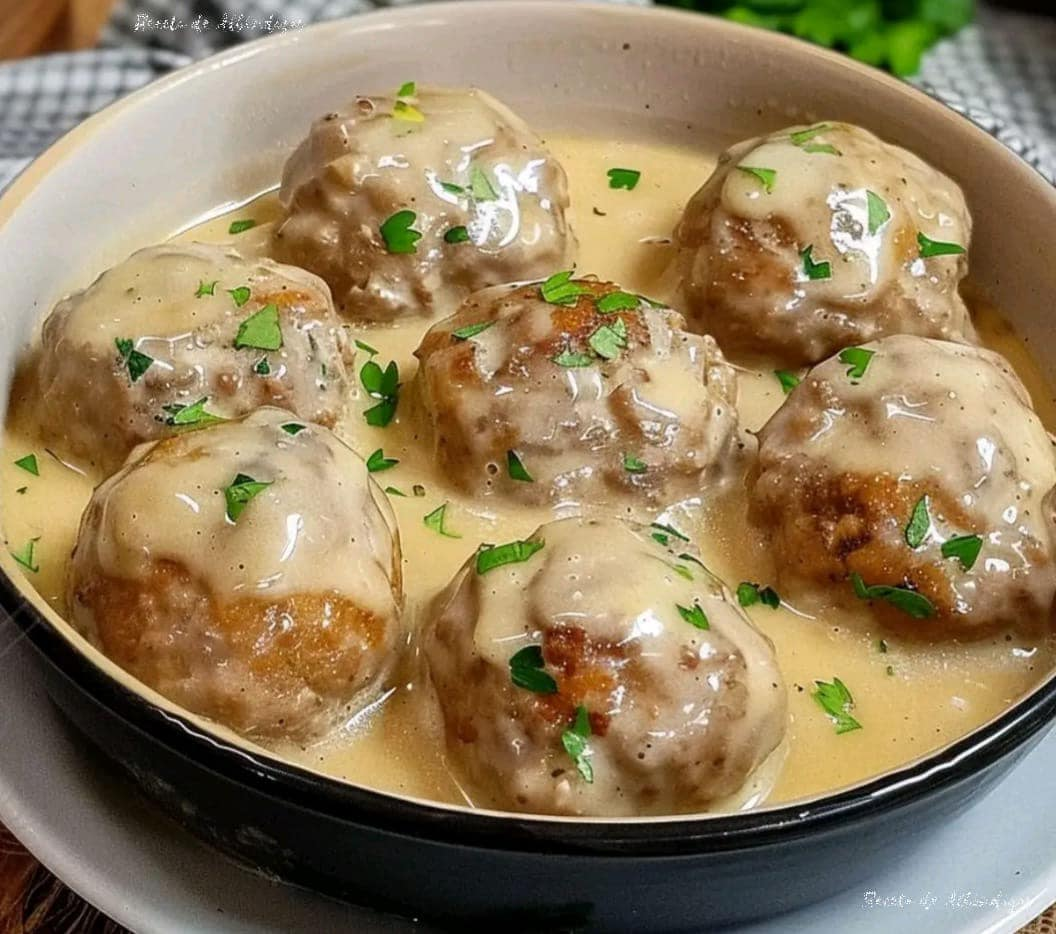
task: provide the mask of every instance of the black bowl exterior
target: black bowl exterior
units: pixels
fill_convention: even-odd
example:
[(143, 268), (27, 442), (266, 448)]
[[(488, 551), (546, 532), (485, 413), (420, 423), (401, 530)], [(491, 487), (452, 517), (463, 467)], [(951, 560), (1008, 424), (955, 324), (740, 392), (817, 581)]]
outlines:
[[(561, 822), (467, 814), (348, 786), (226, 746), (182, 718), (166, 713), (111, 679), (23, 603), (13, 614), (42, 655), (48, 693), (73, 724), (172, 818), (201, 838), (255, 870), (353, 902), (447, 926), (496, 924), (514, 932), (564, 929), (641, 932), (709, 929), (795, 909), (868, 881), (933, 830), (989, 790), (1044, 733), (1054, 701), (1051, 691), (1014, 720), (1014, 729), (974, 737), (971, 745), (956, 751), (950, 768), (839, 795), (817, 804), (717, 818), (655, 823)], [(0, 584), (0, 598), (10, 612), (17, 594)]]

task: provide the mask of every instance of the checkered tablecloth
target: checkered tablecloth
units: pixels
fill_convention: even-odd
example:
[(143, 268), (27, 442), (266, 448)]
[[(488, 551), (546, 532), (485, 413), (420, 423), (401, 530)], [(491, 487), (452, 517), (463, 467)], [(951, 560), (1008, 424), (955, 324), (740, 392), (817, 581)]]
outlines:
[[(104, 32), (101, 48), (90, 51), (43, 56), (0, 66), (0, 189), (43, 148), (94, 111), (165, 72), (227, 46), (276, 31), (379, 7), (403, 5), (411, 0), (122, 0)], [(1007, 12), (983, 6), (975, 24), (929, 51), (917, 82), (928, 91), (983, 126), (1051, 179), (1056, 182), (1056, 19)], [(645, 3), (650, 0), (614, 0), (618, 2)]]

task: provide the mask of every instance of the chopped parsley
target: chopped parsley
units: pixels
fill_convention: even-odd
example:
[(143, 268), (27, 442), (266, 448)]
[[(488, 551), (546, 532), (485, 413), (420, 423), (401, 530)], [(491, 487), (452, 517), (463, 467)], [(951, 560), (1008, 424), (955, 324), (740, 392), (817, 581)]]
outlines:
[(607, 175), (609, 180), (609, 185), (610, 189), (614, 189), (633, 190), (637, 185), (641, 176), (641, 172), (633, 169), (619, 168), (608, 169)]
[(377, 355), (379, 351), (377, 349), (363, 341), (356, 339), (354, 343), (356, 347), (366, 352), (371, 356)]
[(372, 473), (385, 471), (394, 467), (399, 463), (398, 459), (386, 457), (383, 452), (383, 449), (380, 448), (373, 451), (366, 461), (367, 470)]
[(838, 156), (843, 154), (834, 146), (827, 143), (809, 143), (801, 147), (803, 151), (809, 154), (828, 154)]
[(270, 375), (271, 371), (270, 364), (266, 355), (261, 357), (255, 365), (253, 370), (257, 375), (266, 376)]
[(824, 123), (811, 126), (803, 130), (792, 132), (789, 138), (794, 146), (801, 147), (811, 141), (817, 136), (832, 129), (831, 125)]
[(372, 359), (366, 362), (360, 372), (361, 383), (371, 397), (379, 401), (364, 412), (364, 417), (368, 425), (376, 427), (386, 427), (392, 420), (397, 409), (400, 387), (398, 366), (395, 361), (390, 361), (384, 371), (377, 362)]
[(624, 310), (637, 310), (639, 303), (639, 296), (623, 291), (614, 291), (597, 298), (595, 304), (597, 311), (602, 314), (609, 314)]
[(485, 170), (477, 166), (473, 166), (470, 171), (470, 180), (469, 189), (471, 194), (476, 201), (493, 201), (498, 199), (498, 194)]
[(232, 299), (237, 307), (242, 307), (248, 302), (251, 296), (251, 290), (246, 286), (240, 286), (226, 291), (231, 295)]
[(772, 193), (776, 179), (777, 172), (773, 169), (738, 165), (736, 168), (740, 171), (758, 180), (762, 185), (767, 194)]
[(695, 603), (690, 607), (686, 607), (676, 603), (676, 607), (683, 620), (696, 628), (700, 630), (710, 630), (710, 625), (707, 616), (699, 604)]
[(452, 227), (446, 231), (443, 238), (446, 243), (451, 244), (456, 244), (470, 241), (468, 230), (465, 225), (462, 225)]
[(387, 252), (394, 254), (416, 254), (416, 244), (421, 238), (422, 234), (412, 227), (417, 218), (416, 212), (404, 209), (393, 214), (382, 223), (379, 229)]
[(925, 258), (947, 255), (956, 255), (966, 253), (965, 247), (955, 243), (932, 240), (920, 231), (917, 235), (920, 257)]
[(838, 678), (834, 676), (832, 684), (819, 680), (815, 681), (816, 689), (812, 695), (817, 703), (834, 723), (837, 735), (861, 729), (861, 725), (849, 712), (854, 706), (854, 700), (846, 685)]
[(237, 522), (248, 504), (258, 495), (271, 485), (273, 481), (258, 481), (246, 474), (238, 473), (230, 485), (223, 490), (226, 504), (226, 516), (232, 522)]
[(439, 184), (442, 190), (452, 194), (461, 195), (465, 194), (465, 188), (457, 184), (451, 182), (439, 181)]
[(622, 318), (617, 318), (610, 324), (604, 324), (600, 326), (588, 338), (589, 347), (599, 356), (609, 361), (619, 356), (620, 352), (627, 347), (627, 327)]
[(781, 598), (775, 590), (768, 586), (762, 587), (756, 583), (744, 581), (738, 585), (736, 593), (740, 606), (747, 607), (760, 603), (773, 609), (779, 609), (781, 602)]
[(563, 731), (561, 738), (562, 744), (566, 752), (572, 759), (579, 773), (586, 783), (591, 784), (594, 779), (593, 769), (589, 757), (589, 749), (587, 740), (592, 734), (588, 712), (585, 706), (577, 705), (573, 723), (571, 727)]
[(512, 684), (537, 694), (557, 694), (558, 688), (555, 679), (543, 669), (545, 664), (542, 652), (542, 646), (537, 643), (523, 647), (508, 659)]
[(915, 549), (920, 547), (926, 539), (931, 527), (931, 519), (929, 511), (929, 496), (923, 495), (917, 502), (914, 507), (909, 521), (904, 530), (904, 538), (909, 547)]
[(401, 497), (406, 498), (408, 494), (406, 494), (397, 488), (393, 486), (388, 486), (383, 490), (387, 494)]
[(954, 558), (960, 561), (962, 568), (966, 571), (971, 570), (979, 556), (984, 540), (978, 535), (972, 534), (953, 537), (942, 543), (941, 550), (942, 556), (947, 559)]
[(228, 231), (229, 234), (239, 234), (253, 228), (257, 225), (257, 221), (252, 219), (244, 219), (231, 222)]
[(424, 525), (444, 537), (455, 539), (460, 539), (462, 535), (449, 531), (446, 527), (445, 523), (448, 504), (446, 502), (426, 515), (423, 519)]
[(885, 225), (890, 218), (890, 212), (886, 203), (882, 198), (871, 190), (866, 190), (867, 214), (867, 227), (869, 236), (873, 236)]
[(269, 304), (241, 322), (234, 343), (235, 349), (250, 348), (271, 351), (278, 350), (284, 345), (279, 320), (279, 310), (276, 304)]
[(153, 358), (135, 349), (133, 340), (124, 338), (116, 338), (115, 345), (121, 358), (127, 369), (131, 384), (136, 383), (150, 367), (154, 362)]
[(291, 436), (295, 436), (305, 429), (307, 426), (302, 424), (290, 422), (292, 423), (286, 423), (281, 426), (282, 430)]
[(397, 98), (413, 97), (416, 96), (416, 81), (410, 81), (402, 84), (399, 88), (396, 94)]
[(825, 261), (815, 262), (812, 256), (813, 245), (807, 245), (800, 253), (803, 262), (802, 269), (808, 280), (826, 280), (831, 278), (831, 265), (829, 261)]
[(478, 575), (482, 575), (494, 569), (508, 564), (525, 562), (544, 547), (544, 541), (528, 539), (530, 540), (519, 540), (495, 546), (487, 545), (481, 547), (476, 554), (475, 567)]
[(882, 600), (915, 619), (924, 619), (932, 617), (936, 611), (931, 601), (924, 595), (907, 587), (901, 587), (886, 585), (866, 585), (862, 577), (857, 573), (851, 573), (851, 580), (856, 596), (863, 600)]
[(591, 289), (585, 285), (572, 281), (573, 270), (567, 270), (553, 274), (540, 285), (540, 293), (543, 300), (551, 304), (560, 305), (572, 305), (576, 304), (580, 296), (591, 294)]
[(776, 370), (772, 372), (779, 382), (784, 393), (787, 394), (800, 384), (801, 378), (796, 374), (786, 370)]
[(638, 457), (628, 453), (623, 453), (623, 466), (625, 471), (632, 474), (641, 474), (647, 471), (647, 464)]
[(467, 340), (481, 333), (491, 327), (496, 322), (492, 321), (486, 321), (464, 326), (451, 332), (453, 338), (462, 341)]
[(670, 544), (671, 536), (682, 541), (689, 542), (690, 538), (671, 526), (662, 523), (654, 522), (650, 525), (653, 530), (651, 537), (660, 544), (666, 547)]
[(397, 99), (394, 104), (392, 114), (395, 119), (413, 123), (422, 123), (425, 119), (424, 115), (418, 107), (404, 100)]
[(565, 350), (551, 358), (552, 362), (559, 366), (566, 368), (580, 368), (592, 366), (596, 362), (594, 357), (587, 353), (575, 352), (567, 348)]
[(201, 279), (195, 293), (195, 297), (213, 296), (215, 293), (215, 288), (218, 283), (218, 279), (208, 283)]
[(31, 453), (14, 461), (14, 465), (31, 474), (39, 477), (39, 465), (35, 453)]
[(39, 537), (29, 539), (23, 547), (17, 551), (12, 551), (11, 555), (17, 563), (28, 570), (33, 573), (39, 572), (39, 565), (35, 558), (36, 542), (39, 541)]
[(523, 482), (534, 482), (534, 478), (530, 474), (524, 465), (517, 453), (513, 450), (507, 450), (507, 470), (508, 474), (512, 479)]
[(876, 352), (860, 347), (848, 347), (841, 351), (838, 357), (839, 361), (849, 367), (846, 374), (851, 380), (858, 380), (863, 378), (870, 363)]
[(207, 425), (225, 421), (226, 419), (209, 412), (205, 408), (209, 397), (203, 397), (193, 404), (185, 405), (174, 403), (163, 406), (163, 410), (167, 413), (165, 424), (176, 427), (203, 427)]

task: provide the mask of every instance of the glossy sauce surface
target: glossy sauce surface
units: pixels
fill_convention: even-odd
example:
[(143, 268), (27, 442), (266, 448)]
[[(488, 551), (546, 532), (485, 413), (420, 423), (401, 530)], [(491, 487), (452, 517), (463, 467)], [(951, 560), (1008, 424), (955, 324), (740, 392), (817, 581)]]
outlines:
[[(899, 765), (955, 739), (1000, 713), (1053, 667), (1053, 645), (1004, 634), (963, 645), (909, 646), (877, 629), (865, 613), (827, 607), (811, 616), (788, 605), (776, 610), (757, 604), (747, 613), (774, 642), (789, 696), (790, 724), (785, 758), (769, 801), (776, 802), (818, 794), (859, 781)], [(572, 224), (579, 241), (578, 269), (662, 300), (670, 297), (671, 234), (684, 205), (713, 167), (709, 156), (649, 144), (551, 136), (547, 140), (571, 179)], [(521, 539), (554, 515), (548, 507), (515, 506), (495, 498), (464, 496), (437, 474), (405, 411), (387, 429), (368, 428), (362, 418), (365, 400), (353, 400), (337, 431), (365, 458), (378, 447), (400, 464), (373, 477), (406, 495), (389, 494), (402, 537), (406, 597), (405, 623), (413, 633), (430, 602), (480, 543)], [(465, 790), (444, 761), (439, 727), (424, 695), (413, 650), (389, 691), (351, 724), (349, 731), (310, 748), (276, 748), (278, 752), (315, 770), (385, 790), (455, 803), (491, 804)], [(17, 418), (18, 386), (0, 473), (3, 490), (5, 534), (13, 550), (35, 536), (40, 571), (27, 577), (61, 613), (64, 571), (81, 512), (98, 477), (65, 466), (45, 453), (30, 424)], [(709, 567), (734, 588), (741, 581), (772, 582), (774, 575), (766, 552), (748, 524), (739, 482), (730, 494), (704, 508), (691, 503), (658, 517), (692, 535)], [(1047, 428), (1056, 424), (1052, 395), (1023, 348), (993, 310), (978, 305), (975, 321), (984, 339), (1006, 354), (1027, 384)], [(405, 387), (417, 366), (412, 354), (426, 327), (418, 321), (390, 326), (353, 328), (351, 336), (376, 347), (380, 363), (396, 360)], [(231, 218), (255, 217), (259, 226), (232, 239), (245, 253), (264, 247), (278, 210), (274, 194), (181, 235), (184, 239), (225, 240)], [(782, 389), (769, 367), (739, 372), (741, 426), (756, 431), (782, 401)], [(830, 681), (837, 676), (852, 690), (860, 731), (840, 735), (811, 696), (815, 679)], [(614, 166), (638, 167), (643, 175), (634, 191), (609, 189), (606, 171)], [(445, 537), (425, 526), (423, 518), (446, 502)], [(39, 456), (40, 477), (30, 476), (11, 462), (32, 450)], [(353, 364), (357, 374), (365, 355)]]

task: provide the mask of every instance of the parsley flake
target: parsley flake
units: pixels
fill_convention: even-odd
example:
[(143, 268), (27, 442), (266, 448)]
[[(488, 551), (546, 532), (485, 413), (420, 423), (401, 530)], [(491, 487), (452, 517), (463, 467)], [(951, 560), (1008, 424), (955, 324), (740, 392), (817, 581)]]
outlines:
[(801, 378), (796, 374), (786, 370), (774, 370), (773, 373), (779, 382), (784, 393), (787, 394), (800, 384)]
[(466, 189), (462, 186), (451, 182), (440, 181), (439, 184), (442, 190), (452, 194), (460, 195), (465, 194)]
[(291, 436), (295, 436), (305, 429), (306, 425), (290, 422), (292, 423), (286, 423), (281, 426), (282, 430)]
[(399, 98), (412, 97), (416, 96), (416, 81), (410, 81), (402, 84), (399, 88), (396, 95)]
[(860, 729), (861, 725), (849, 712), (854, 706), (854, 700), (846, 685), (838, 678), (834, 676), (832, 684), (819, 680), (815, 681), (816, 689), (812, 695), (818, 704), (833, 722), (838, 735)]
[(271, 371), (270, 364), (266, 355), (260, 358), (254, 366), (253, 370), (257, 375), (266, 376), (270, 375)]
[(14, 560), (20, 565), (33, 573), (39, 572), (39, 564), (35, 559), (35, 551), (36, 543), (40, 538), (30, 538), (23, 547), (17, 551), (10, 552)]
[(534, 478), (530, 474), (524, 465), (517, 453), (513, 450), (507, 450), (507, 470), (508, 474), (512, 479), (523, 482), (534, 482)]
[(647, 468), (647, 464), (639, 458), (629, 453), (623, 453), (623, 467), (628, 473), (635, 474), (641, 474), (646, 472)]
[(875, 235), (887, 222), (891, 217), (889, 209), (885, 201), (879, 195), (868, 189), (866, 193), (867, 211), (867, 228), (870, 236)]
[(481, 547), (476, 554), (475, 567), (478, 575), (482, 575), (494, 569), (508, 564), (525, 562), (544, 547), (544, 541), (528, 539), (515, 541), (495, 546), (486, 545)]
[(423, 521), (426, 527), (436, 532), (444, 537), (455, 539), (461, 539), (461, 535), (448, 530), (445, 525), (446, 511), (449, 504), (445, 502), (424, 517)]
[(672, 526), (657, 522), (653, 522), (650, 527), (654, 530), (651, 534), (651, 537), (660, 544), (666, 547), (670, 544), (670, 537), (674, 537), (682, 541), (689, 542), (690, 538)]
[(746, 581), (739, 584), (736, 593), (739, 604), (743, 607), (747, 607), (760, 603), (773, 609), (779, 609), (781, 602), (780, 595), (770, 586), (762, 587), (756, 583)]
[(413, 254), (417, 252), (416, 245), (423, 235), (412, 227), (417, 218), (416, 213), (407, 209), (398, 211), (385, 220), (381, 225), (379, 229), (387, 251), (393, 254)]
[(551, 358), (551, 361), (557, 365), (567, 368), (580, 368), (592, 366), (595, 362), (595, 358), (589, 354), (571, 351), (567, 349)]
[(387, 457), (383, 454), (383, 449), (379, 448), (374, 451), (367, 459), (366, 464), (368, 471), (372, 473), (384, 471), (396, 466), (400, 460)]
[(882, 600), (915, 619), (926, 619), (935, 615), (936, 610), (931, 601), (924, 595), (907, 587), (901, 587), (886, 585), (866, 585), (862, 577), (856, 572), (850, 575), (856, 596), (863, 600)]
[(39, 477), (39, 465), (35, 453), (31, 453), (14, 461), (14, 465), (31, 474)]
[(776, 179), (777, 172), (773, 169), (738, 165), (736, 168), (743, 173), (753, 177), (761, 183), (766, 193), (768, 194), (772, 193)]
[(690, 607), (686, 607), (682, 605), (676, 604), (677, 609), (682, 619), (699, 630), (710, 630), (710, 625), (707, 616), (699, 604), (695, 603)]
[(360, 340), (356, 339), (354, 343), (356, 347), (366, 352), (371, 356), (378, 355), (379, 351), (370, 345)]
[(241, 322), (234, 343), (235, 349), (250, 348), (271, 351), (278, 350), (284, 345), (279, 320), (279, 310), (277, 305), (269, 304)]
[(498, 194), (485, 170), (477, 166), (472, 166), (470, 173), (470, 193), (476, 201), (493, 201), (498, 199)]
[(876, 352), (860, 347), (848, 347), (841, 351), (838, 357), (839, 361), (848, 366), (846, 375), (852, 380), (858, 380), (864, 377), (871, 360)]
[(809, 143), (801, 147), (803, 151), (809, 154), (828, 154), (841, 157), (842, 153), (835, 146), (825, 143)]
[(608, 169), (607, 175), (610, 189), (614, 189), (633, 190), (637, 185), (641, 176), (641, 172), (633, 169), (619, 168)]
[(369, 425), (376, 427), (385, 427), (391, 422), (397, 409), (400, 387), (398, 365), (392, 360), (383, 371), (380, 365), (372, 359), (366, 362), (360, 372), (361, 383), (371, 397), (379, 401), (364, 412), (364, 418)]
[(393, 486), (387, 486), (383, 491), (387, 494), (401, 497), (406, 498), (408, 495), (397, 488)]
[(215, 288), (218, 283), (218, 279), (208, 283), (201, 279), (195, 293), (195, 297), (213, 296), (215, 293)]
[(615, 291), (606, 294), (596, 299), (595, 306), (598, 312), (602, 314), (609, 314), (624, 310), (637, 310), (639, 303), (639, 296), (623, 291)]
[(932, 240), (920, 231), (917, 235), (920, 257), (925, 258), (947, 255), (956, 255), (966, 253), (965, 247), (955, 243)]
[(414, 123), (421, 123), (425, 121), (425, 116), (419, 108), (403, 100), (397, 100), (394, 104), (392, 113), (393, 118), (407, 122)]
[(831, 130), (833, 128), (828, 124), (822, 123), (811, 126), (805, 129), (791, 133), (789, 138), (793, 145), (801, 147), (812, 140), (821, 133)]
[(572, 726), (564, 731), (561, 736), (562, 744), (566, 752), (572, 759), (579, 773), (586, 783), (591, 784), (594, 779), (593, 769), (589, 757), (589, 748), (587, 740), (592, 734), (588, 712), (585, 706), (579, 705), (576, 709)]
[(167, 413), (166, 424), (179, 428), (186, 427), (203, 427), (207, 425), (222, 422), (227, 420), (205, 410), (209, 397), (203, 397), (191, 405), (171, 404), (163, 406), (163, 410)]
[(597, 355), (607, 360), (612, 360), (619, 356), (620, 352), (627, 347), (627, 327), (622, 318), (617, 318), (610, 324), (604, 324), (598, 327), (588, 338), (588, 344)]
[(542, 646), (538, 644), (523, 646), (509, 660), (510, 679), (514, 685), (538, 694), (555, 694), (559, 690), (554, 678), (544, 670), (545, 663), (542, 652)]
[(237, 521), (249, 503), (264, 490), (272, 485), (273, 481), (258, 481), (246, 474), (238, 473), (230, 485), (223, 490), (226, 504), (226, 516), (233, 523)]
[(242, 307), (248, 302), (251, 296), (251, 290), (246, 286), (240, 286), (226, 291), (231, 295), (232, 299), (237, 307)]
[(904, 530), (904, 537), (907, 544), (914, 549), (919, 548), (926, 539), (931, 527), (931, 519), (929, 511), (929, 497), (925, 494), (917, 502), (914, 507), (909, 521)]
[(134, 342), (130, 339), (117, 338), (114, 343), (122, 360), (126, 366), (131, 383), (136, 383), (150, 367), (155, 362), (153, 358), (135, 349)]
[(941, 550), (942, 556), (947, 559), (954, 558), (960, 561), (962, 568), (966, 571), (971, 570), (979, 556), (984, 541), (979, 535), (970, 534), (953, 537), (942, 543)]
[(492, 321), (486, 321), (464, 326), (451, 332), (451, 336), (456, 340), (465, 341), (481, 333), (491, 327), (496, 322)]
[(244, 219), (231, 222), (228, 231), (229, 234), (239, 234), (253, 228), (257, 225), (257, 221), (252, 219)]
[(831, 265), (829, 261), (825, 260), (816, 263), (812, 257), (813, 245), (808, 245), (799, 253), (803, 261), (803, 272), (806, 276), (808, 280), (826, 280), (831, 278)]
[(591, 289), (582, 283), (570, 281), (574, 271), (568, 270), (553, 274), (540, 285), (540, 293), (543, 300), (551, 304), (560, 305), (575, 305), (580, 296), (591, 294)]
[(446, 231), (443, 237), (444, 241), (449, 244), (456, 244), (470, 241), (470, 238), (467, 227), (463, 225), (459, 225), (451, 228)]

